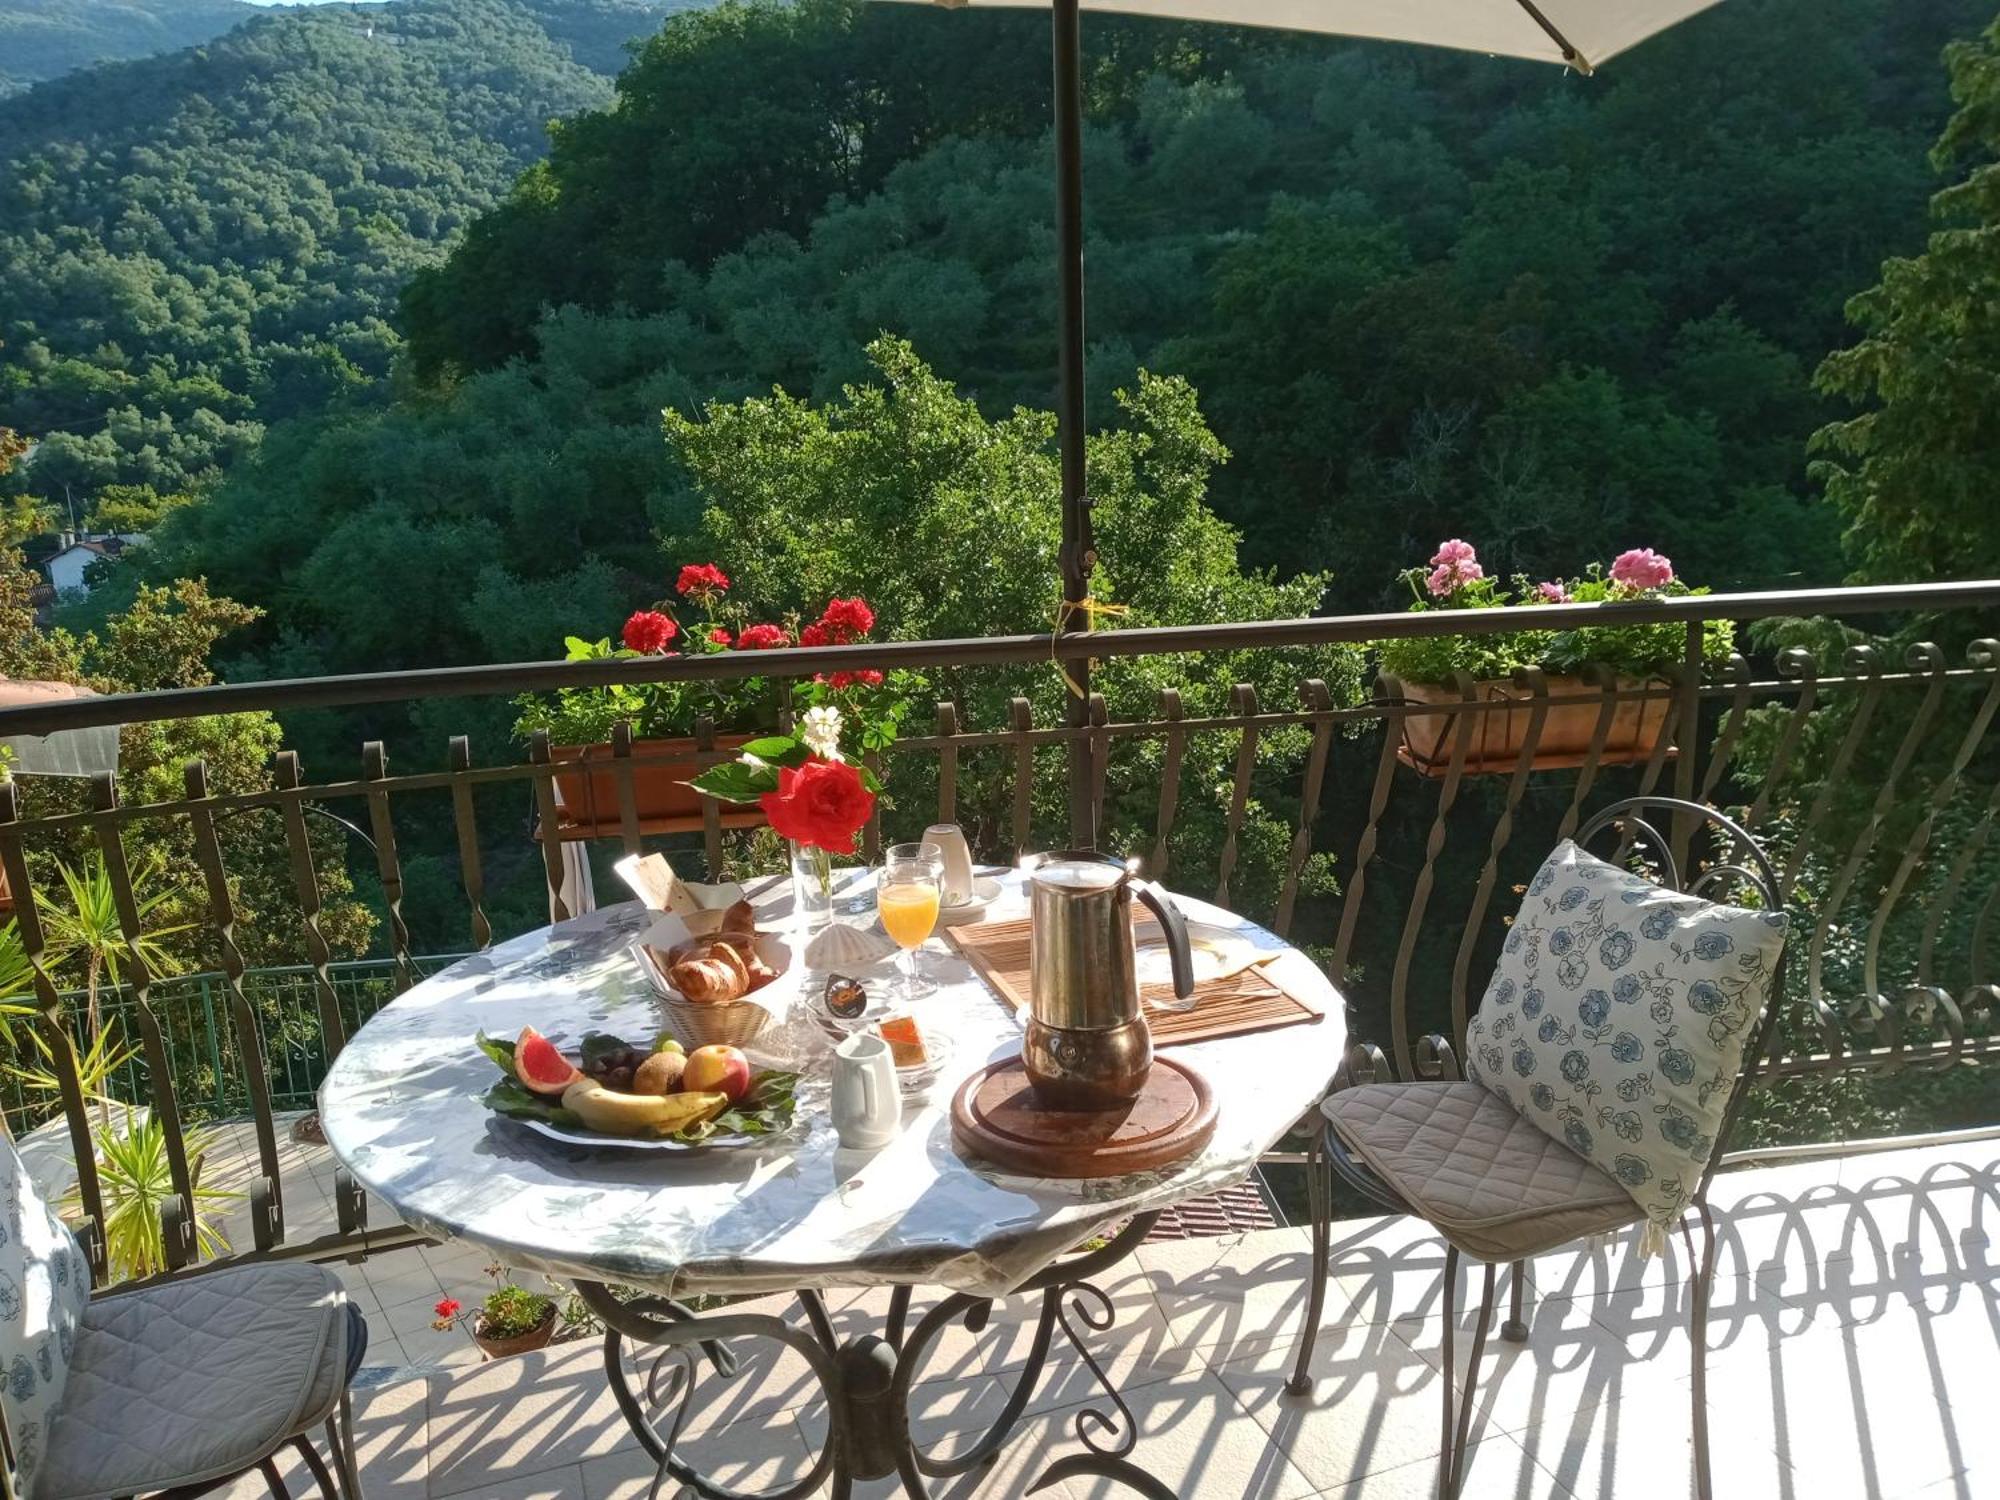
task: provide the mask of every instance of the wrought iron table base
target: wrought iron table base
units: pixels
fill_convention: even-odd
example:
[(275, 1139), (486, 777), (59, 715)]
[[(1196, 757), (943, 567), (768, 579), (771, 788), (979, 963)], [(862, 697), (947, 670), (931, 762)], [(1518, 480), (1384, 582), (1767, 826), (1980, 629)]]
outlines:
[[(976, 1335), (986, 1327), (994, 1299), (959, 1293), (949, 1296), (907, 1328), (911, 1289), (900, 1285), (892, 1295), (883, 1331), (841, 1343), (818, 1291), (797, 1292), (807, 1326), (804, 1330), (768, 1314), (698, 1314), (670, 1298), (647, 1296), (620, 1302), (603, 1283), (579, 1281), (576, 1290), (606, 1326), (605, 1371), (622, 1414), (659, 1467), (648, 1500), (656, 1500), (668, 1478), (710, 1500), (801, 1500), (826, 1485), (833, 1500), (847, 1500), (854, 1481), (898, 1477), (911, 1500), (929, 1500), (926, 1480), (956, 1477), (994, 1461), (1020, 1425), (1059, 1331), (1090, 1369), (1111, 1409), (1085, 1405), (1074, 1417), (1075, 1437), (1086, 1451), (1054, 1461), (1029, 1487), (1029, 1493), (1073, 1476), (1108, 1477), (1153, 1500), (1175, 1500), (1174, 1491), (1129, 1460), (1138, 1436), (1132, 1413), (1084, 1341), (1116, 1321), (1112, 1299), (1089, 1279), (1124, 1259), (1141, 1243), (1158, 1214), (1136, 1217), (1101, 1248), (1054, 1263), (1024, 1284), (1015, 1295), (1040, 1295), (1041, 1307), (1029, 1353), (1001, 1412), (977, 1443), (952, 1458), (937, 1457), (917, 1447), (910, 1430), (908, 1396), (932, 1342), (947, 1325), (960, 1321)], [(829, 1433), (807, 1474), (779, 1490), (743, 1491), (724, 1485), (685, 1462), (676, 1452), (704, 1357), (717, 1377), (731, 1379), (738, 1369), (727, 1340), (770, 1338), (805, 1357), (827, 1397)], [(636, 1391), (622, 1353), (626, 1339), (657, 1349)]]

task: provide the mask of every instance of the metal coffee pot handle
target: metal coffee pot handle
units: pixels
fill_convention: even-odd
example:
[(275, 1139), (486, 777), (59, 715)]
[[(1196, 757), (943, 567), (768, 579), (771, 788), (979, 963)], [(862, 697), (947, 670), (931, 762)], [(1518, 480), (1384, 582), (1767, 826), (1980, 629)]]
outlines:
[(1186, 998), (1194, 988), (1194, 977), (1190, 941), (1184, 917), (1170, 896), (1158, 886), (1134, 875), (1129, 882), (1133, 894), (1149, 908), (1161, 924), (1170, 959), (1174, 991), (1177, 998)]

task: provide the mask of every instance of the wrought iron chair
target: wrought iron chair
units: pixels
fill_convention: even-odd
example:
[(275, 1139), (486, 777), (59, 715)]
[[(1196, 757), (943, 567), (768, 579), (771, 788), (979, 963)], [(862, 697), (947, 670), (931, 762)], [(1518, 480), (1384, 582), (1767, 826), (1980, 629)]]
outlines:
[[(1309, 1154), (1307, 1167), (1312, 1219), (1312, 1280), (1291, 1394), (1310, 1393), (1309, 1367), (1323, 1306), (1332, 1242), (1331, 1205), (1337, 1179), (1383, 1208), (1425, 1219), (1447, 1244), (1443, 1275), (1442, 1434), (1438, 1494), (1453, 1500), (1465, 1482), (1468, 1440), (1500, 1263), (1512, 1265), (1510, 1312), (1501, 1337), (1525, 1343), (1528, 1331), (1522, 1317), (1526, 1260), (1582, 1238), (1638, 1223), (1644, 1214), (1616, 1180), (1554, 1138), (1477, 1082), (1438, 1080), (1397, 1084), (1363, 1083), (1360, 1088), (1394, 1091), (1413, 1128), (1410, 1171), (1385, 1176), (1363, 1163), (1341, 1138), (1339, 1090), (1320, 1106), (1324, 1121)], [(1596, 814), (1575, 838), (1579, 848), (1607, 830), (1621, 830), (1619, 853), (1644, 846), (1671, 888), (1699, 896), (1720, 885), (1735, 902), (1747, 887), (1767, 910), (1782, 910), (1778, 872), (1751, 834), (1715, 809), (1668, 796), (1649, 795), (1623, 800)], [(1701, 1500), (1712, 1497), (1706, 1416), (1705, 1341), (1715, 1254), (1715, 1229), (1706, 1194), (1749, 1089), (1768, 1061), (1786, 982), (1782, 952), (1762, 1011), (1751, 1028), (1742, 1071), (1729, 1098), (1704, 1171), (1679, 1225), (1691, 1268), (1692, 1414), (1696, 1487)], [(1482, 1136), (1501, 1132), (1521, 1167), (1496, 1195), (1476, 1201), (1469, 1174), (1451, 1175), (1451, 1156), (1476, 1113)], [(1483, 1290), (1462, 1398), (1455, 1393), (1455, 1287), (1461, 1254), (1485, 1262)], [(1647, 818), (1646, 813), (1669, 813), (1689, 832), (1704, 826), (1726, 847), (1720, 858), (1684, 882), (1670, 842)], [(1696, 1258), (1687, 1213), (1699, 1219), (1704, 1245)], [(1447, 1074), (1458, 1071), (1445, 1045), (1437, 1052)], [(1435, 1177), (1418, 1163), (1424, 1157), (1441, 1170)], [(1489, 1212), (1504, 1203), (1512, 1215)]]
[[(332, 1270), (313, 1264), (267, 1263), (174, 1277), (91, 1298), (60, 1328), (67, 1372), (53, 1406), (30, 1435), (40, 1449), (32, 1500), (148, 1495), (154, 1500), (193, 1500), (250, 1473), (260, 1474), (276, 1500), (291, 1500), (276, 1460), (288, 1448), (296, 1450), (325, 1500), (362, 1500), (348, 1390), (367, 1350), (368, 1325)], [(16, 1425), (8, 1409), (19, 1361), (0, 1391), (0, 1492), (12, 1499)], [(8, 1212), (45, 1212), (10, 1143), (0, 1138), (11, 1193)], [(64, 1266), (85, 1267), (82, 1249), (57, 1225), (56, 1238), (69, 1246)], [(332, 1469), (313, 1444), (315, 1429), (324, 1431)], [(17, 1295), (0, 1313), (19, 1314), (24, 1300)]]

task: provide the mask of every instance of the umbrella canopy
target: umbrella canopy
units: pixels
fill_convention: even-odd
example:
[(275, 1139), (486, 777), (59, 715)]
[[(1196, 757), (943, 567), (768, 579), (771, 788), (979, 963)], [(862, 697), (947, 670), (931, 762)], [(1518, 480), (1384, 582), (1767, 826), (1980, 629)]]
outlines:
[[(1273, 28), (1419, 44), (1556, 63), (1588, 73), (1603, 61), (1720, 0), (902, 0), (956, 10), (975, 7), (1052, 10), (1058, 262), (1060, 292), (1058, 421), (1061, 457), (1061, 601), (1054, 619), (1059, 634), (1090, 629), (1089, 581), (1096, 561), (1085, 481), (1081, 12), (1111, 13)], [(1065, 723), (1076, 732), (1068, 744), (1072, 844), (1081, 849), (1096, 846), (1091, 810), (1092, 749), (1081, 731), (1090, 723), (1088, 660), (1077, 660), (1064, 675), (1072, 691)]]
[[(1429, 45), (1571, 65), (1585, 71), (1719, 0), (1456, 0), (1081, 0), (1082, 11), (1155, 16), (1170, 19), (1260, 26)], [(1047, 8), (1051, 0), (910, 0), (954, 9), (973, 7)]]

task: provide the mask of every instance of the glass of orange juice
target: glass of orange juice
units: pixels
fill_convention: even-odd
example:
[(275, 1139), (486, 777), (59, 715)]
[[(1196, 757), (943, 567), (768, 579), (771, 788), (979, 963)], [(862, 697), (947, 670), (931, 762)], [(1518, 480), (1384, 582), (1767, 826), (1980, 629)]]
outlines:
[(917, 952), (936, 927), (941, 899), (943, 861), (940, 849), (931, 843), (905, 843), (889, 847), (877, 879), (876, 905), (884, 930), (904, 952), (902, 999), (908, 1002), (936, 990), (936, 982), (923, 974), (917, 964)]

